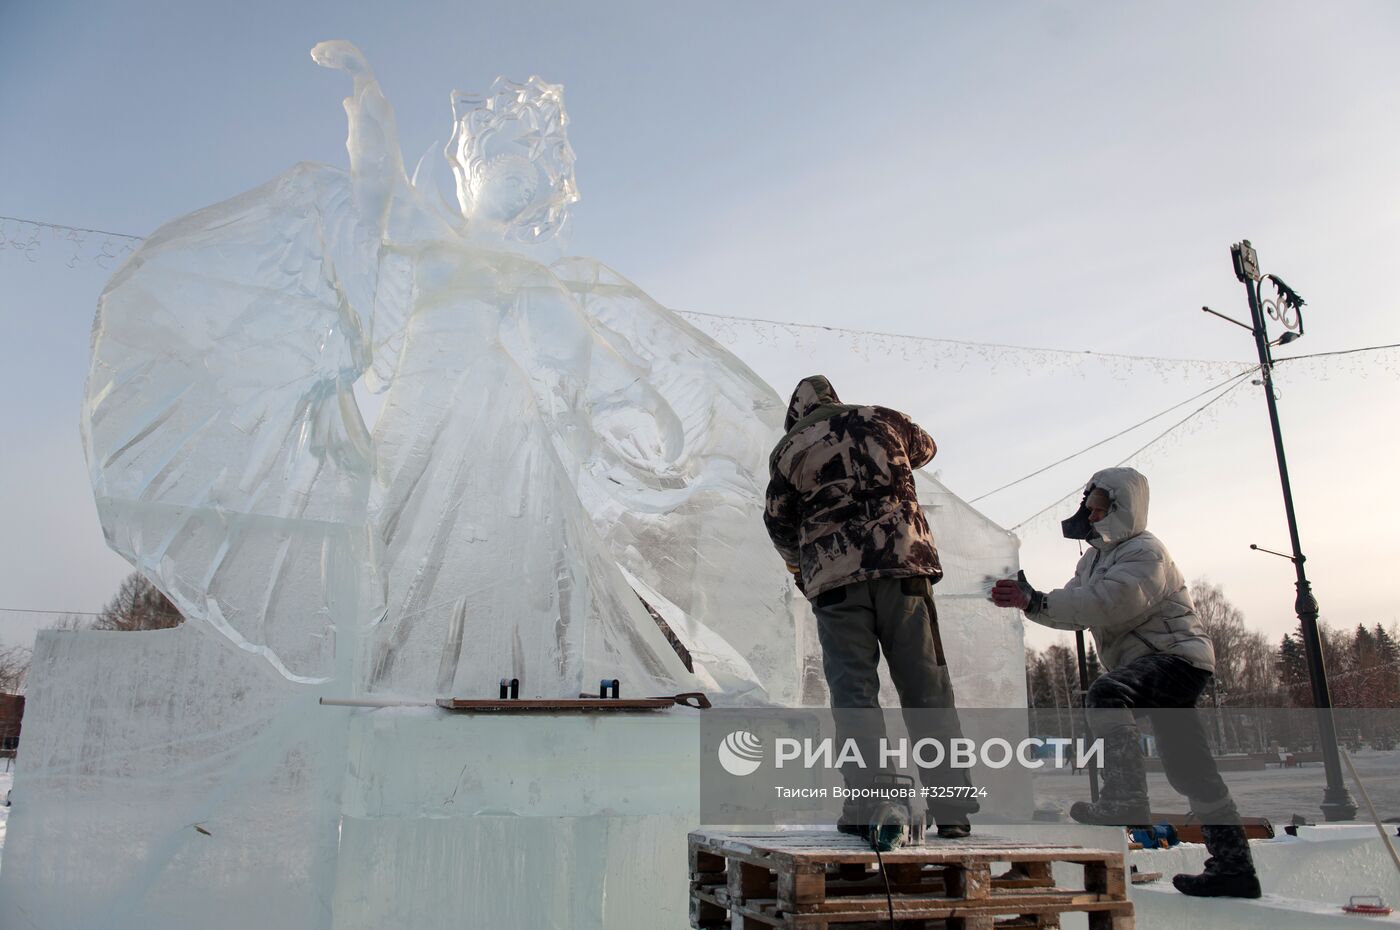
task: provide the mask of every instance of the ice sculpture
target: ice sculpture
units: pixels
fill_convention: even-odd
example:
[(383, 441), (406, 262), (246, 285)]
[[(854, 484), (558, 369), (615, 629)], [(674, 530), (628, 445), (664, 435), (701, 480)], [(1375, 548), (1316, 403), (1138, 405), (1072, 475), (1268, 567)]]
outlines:
[[(147, 634), (45, 632), (38, 641), (0, 890), (0, 926), (364, 930), (391, 925), (459, 926), (467, 913), (484, 926), (579, 929), (686, 925), (685, 833), (698, 822), (697, 712), (571, 716), (453, 716), (430, 705), (433, 696), (494, 694), (499, 677), (521, 677), (524, 694), (566, 696), (618, 676), (627, 696), (702, 687), (718, 701), (825, 702), (806, 602), (794, 592), (761, 524), (767, 456), (779, 435), (786, 402), (739, 361), (603, 264), (551, 255), (577, 193), (560, 89), (537, 79), (452, 98), (456, 208), (441, 205), (424, 172), (405, 173), (390, 109), (361, 55), (345, 42), (317, 45), (316, 61), (349, 73), (350, 170), (301, 164), (267, 185), (164, 226), (115, 274), (100, 302), (82, 429), (100, 515), (109, 542), (172, 597), (191, 623)], [(923, 473), (918, 490), (940, 543), (946, 575), (936, 594), (955, 683), (964, 706), (1024, 706), (1020, 628), (985, 602), (980, 579), (1014, 569), (1016, 541)], [(346, 710), (316, 700), (358, 692), (423, 700), (425, 707)], [(385, 399), (371, 433), (355, 399), (360, 382)], [(661, 629), (664, 623), (690, 659), (693, 674)]]
[[(762, 622), (786, 607), (779, 568), (753, 532), (759, 465), (782, 409), (770, 389), (728, 354), (601, 265), (580, 258), (549, 265), (544, 248), (564, 225), (576, 195), (560, 88), (534, 78), (521, 85), (500, 80), (485, 98), (455, 93), (451, 159), (461, 214), (448, 212), (404, 174), (391, 110), (358, 50), (334, 41), (312, 51), (318, 63), (350, 73), (350, 172), (302, 164), (269, 185), (171, 224), (152, 237), (112, 281), (100, 305), (85, 431), (100, 512), (111, 543), (168, 591), (188, 617), (202, 618), (297, 681), (329, 679), (363, 639), (358, 677), (372, 691), (479, 694), (501, 676), (521, 677), (529, 694), (569, 695), (603, 677), (621, 677), (633, 691), (680, 690), (694, 680), (617, 566), (678, 610), (704, 686), (737, 695), (762, 695), (766, 676), (791, 694), (797, 666), (790, 622)], [(388, 395), (371, 437), (362, 423), (352, 389), (360, 377)], [(761, 584), (699, 597), (742, 565), (773, 568)]]
[[(498, 80), (488, 95), (452, 94), (453, 134), (447, 149), (458, 205), (449, 208), (420, 169), (409, 179), (399, 150), (393, 112), (357, 48), (327, 41), (312, 52), (316, 62), (349, 74), (349, 171), (303, 163), (264, 187), (171, 223), (150, 238), (113, 279), (100, 303), (87, 396), (85, 439), (102, 523), (113, 546), (159, 583), (188, 617), (201, 619), (296, 682), (336, 680), (367, 691), (422, 696), (490, 693), (500, 677), (519, 677), (529, 695), (568, 696), (615, 676), (633, 693), (702, 687), (730, 701), (814, 699), (810, 613), (793, 592), (759, 520), (768, 453), (780, 431), (785, 403), (745, 365), (606, 266), (586, 258), (552, 259), (577, 191), (560, 86)], [(987, 542), (1001, 571), (1014, 560), (1014, 538), (971, 514), (938, 532), (944, 549)], [(360, 380), (386, 397), (371, 434), (362, 421), (353, 390)]]

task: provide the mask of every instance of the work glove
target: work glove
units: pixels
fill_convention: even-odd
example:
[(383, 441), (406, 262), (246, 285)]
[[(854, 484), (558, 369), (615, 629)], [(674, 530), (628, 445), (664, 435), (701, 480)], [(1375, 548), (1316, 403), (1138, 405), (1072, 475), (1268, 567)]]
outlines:
[(1027, 580), (1023, 571), (1018, 571), (1016, 579), (1003, 579), (996, 581), (991, 592), (991, 600), (997, 607), (1021, 609), (1029, 614), (1037, 613), (1044, 608), (1045, 595), (1032, 587)]
[(797, 590), (805, 596), (805, 592), (800, 567), (785, 563), (787, 569), (792, 576)]

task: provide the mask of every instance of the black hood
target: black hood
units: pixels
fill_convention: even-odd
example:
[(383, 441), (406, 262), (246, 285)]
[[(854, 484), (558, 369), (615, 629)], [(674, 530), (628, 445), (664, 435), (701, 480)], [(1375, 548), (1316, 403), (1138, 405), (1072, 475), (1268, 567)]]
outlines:
[(792, 395), (785, 419), (784, 430), (791, 430), (794, 424), (820, 407), (840, 404), (839, 398), (826, 377), (818, 375), (804, 378), (798, 384)]

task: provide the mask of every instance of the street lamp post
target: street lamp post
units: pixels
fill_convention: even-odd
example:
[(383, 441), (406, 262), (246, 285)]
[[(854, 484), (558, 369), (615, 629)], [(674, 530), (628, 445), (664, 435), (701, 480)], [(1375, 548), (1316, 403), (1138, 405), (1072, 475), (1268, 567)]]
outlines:
[[(1245, 287), (1251, 314), (1251, 326), (1204, 307), (1209, 312), (1252, 331), (1258, 353), (1262, 384), (1269, 414), (1292, 550), (1290, 558), (1296, 572), (1295, 612), (1300, 622), (1314, 705), (1318, 710), (1319, 735), (1326, 773), (1326, 785), (1321, 809), (1327, 821), (1353, 820), (1357, 811), (1343, 780), (1325, 665), (1317, 622), (1319, 607), (1305, 573), (1305, 558), (1301, 548), (1272, 378), (1271, 346), (1288, 344), (1303, 335), (1301, 312), (1304, 300), (1276, 275), (1260, 275), (1257, 254), (1247, 239), (1230, 247), (1236, 276)], [(1267, 336), (1266, 315), (1283, 325), (1284, 333), (1272, 344)], [(1275, 296), (1266, 300), (1261, 293), (1261, 283), (1266, 280), (1273, 286)]]

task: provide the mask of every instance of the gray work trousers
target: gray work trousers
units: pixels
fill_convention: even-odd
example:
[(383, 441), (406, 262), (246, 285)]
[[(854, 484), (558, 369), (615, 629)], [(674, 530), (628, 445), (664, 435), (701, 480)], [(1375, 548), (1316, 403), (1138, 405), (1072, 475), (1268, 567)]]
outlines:
[[(848, 788), (870, 787), (877, 775), (892, 773), (892, 768), (880, 766), (879, 743), (886, 735), (883, 713), (879, 709), (878, 659), (882, 650), (899, 697), (910, 742), (932, 738), (947, 748), (950, 740), (962, 737), (951, 681), (944, 658), (930, 582), (925, 576), (862, 581), (824, 592), (813, 600), (838, 744), (854, 739), (867, 766), (864, 770), (844, 765), (842, 773)], [(964, 822), (977, 803), (934, 797), (927, 801), (928, 812), (942, 824)], [(969, 786), (969, 771), (945, 766), (918, 769), (920, 780), (928, 788)], [(847, 802), (842, 820), (863, 823), (866, 806)]]

